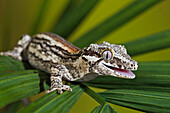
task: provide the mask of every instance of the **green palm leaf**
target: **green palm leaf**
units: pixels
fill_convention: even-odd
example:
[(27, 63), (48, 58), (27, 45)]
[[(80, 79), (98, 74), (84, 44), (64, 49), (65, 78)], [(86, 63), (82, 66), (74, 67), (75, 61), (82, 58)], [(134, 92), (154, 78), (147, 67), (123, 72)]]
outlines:
[[(5, 107), (9, 109), (19, 112), (68, 112), (74, 105), (82, 94), (84, 92), (86, 93), (99, 103), (100, 105), (93, 110), (92, 113), (106, 113), (104, 112), (117, 113), (107, 102), (134, 109), (147, 112), (167, 112), (170, 110), (170, 106), (169, 102), (170, 98), (170, 90), (169, 86), (170, 80), (170, 72), (169, 70), (170, 66), (170, 62), (140, 62), (138, 71), (134, 72), (137, 77), (133, 80), (128, 80), (107, 76), (103, 76), (99, 77), (94, 80), (88, 82), (82, 83), (77, 83), (81, 85), (80, 86), (73, 82), (71, 86), (74, 91), (70, 92), (67, 91), (60, 95), (55, 92), (50, 93), (43, 96), (38, 99), (22, 109), (12, 109), (19, 104), (16, 101), (21, 102), (20, 100), (31, 96), (48, 89), (49, 78), (48, 74), (40, 72), (33, 70), (25, 70), (22, 63), (13, 59), (9, 57), (0, 56), (0, 108)], [(158, 3), (162, 0), (135, 0), (129, 5), (125, 8), (110, 17), (84, 34), (73, 43), (77, 45), (81, 48), (99, 40), (119, 28), (157, 3)], [(74, 0), (69, 2), (68, 6), (60, 18), (57, 24), (54, 25), (53, 31), (63, 36), (68, 37), (72, 32), (96, 5), (96, 4), (101, 1), (97, 0), (90, 1), (84, 0), (78, 1)], [(170, 44), (170, 31), (167, 31), (159, 33), (153, 35), (129, 42), (124, 44), (127, 48), (129, 54), (133, 56), (166, 48), (168, 48)], [(41, 22), (41, 18), (43, 18), (48, 2), (43, 0), (40, 6), (40, 10), (33, 28), (31, 31), (33, 33), (37, 32)], [(108, 91), (97, 93), (89, 88), (88, 86), (96, 87), (101, 88), (108, 89)], [(16, 103), (7, 106), (5, 106), (15, 101)]]
[(80, 1), (75, 0), (71, 0), (66, 9), (61, 17), (59, 21), (55, 26), (52, 31), (55, 33), (56, 33), (62, 36), (67, 38), (78, 25), (86, 16), (94, 7), (100, 0), (78, 0)]
[(36, 19), (34, 23), (33, 27), (31, 31), (31, 35), (35, 35), (33, 34), (37, 33), (39, 27), (42, 22), (42, 18), (43, 18), (46, 11), (46, 9), (50, 1), (48, 0), (42, 0), (41, 3), (40, 7), (37, 18)]
[(1, 99), (0, 108), (1, 108), (6, 105), (10, 103), (30, 96), (36, 94), (40, 91), (39, 86), (39, 78), (36, 72), (34, 71), (21, 71), (17, 72), (14, 72), (9, 74), (3, 75), (0, 78), (1, 79), (0, 84), (1, 85), (0, 90), (0, 101)]
[(24, 68), (21, 62), (19, 62), (10, 57), (2, 56), (0, 56), (0, 65), (1, 63), (0, 68), (0, 72), (1, 76), (3, 74), (5, 74), (18, 71), (23, 71), (24, 69)]
[(24, 108), (24, 109), (19, 112), (22, 113), (26, 113), (35, 112), (42, 113), (53, 112), (66, 113), (70, 110), (77, 101), (82, 94), (83, 93), (83, 89), (81, 88), (77, 85), (72, 87), (73, 91), (71, 92), (65, 91), (67, 92), (65, 92), (61, 95), (57, 95), (56, 92), (54, 92), (47, 94), (43, 96), (39, 99), (32, 103), (28, 106)]
[(39, 82), (40, 79), (37, 72), (38, 71), (30, 70), (25, 71), (23, 66), (21, 62), (17, 61), (12, 58), (8, 57), (0, 56), (0, 66), (2, 66), (0, 69), (0, 86), (1, 84), (0, 91), (0, 101), (1, 99), (0, 108), (1, 108), (6, 105), (12, 102), (25, 98), (38, 93), (39, 91), (40, 93)]
[(127, 47), (128, 51), (128, 52), (131, 56), (138, 55), (140, 54), (149, 52), (157, 50), (166, 48), (170, 47), (170, 31), (168, 31), (170, 30), (159, 33), (146, 37), (140, 39), (125, 43), (124, 45)]
[(120, 89), (116, 90), (111, 90), (100, 93), (100, 95), (106, 99), (106, 101), (119, 105), (124, 106), (135, 109), (147, 112), (162, 112), (166, 113), (170, 111), (170, 95), (169, 93), (161, 92), (161, 94), (158, 90), (158, 92), (154, 91), (149, 91), (133, 90), (125, 89), (123, 90)]
[(100, 24), (96, 26), (80, 37), (73, 43), (81, 48), (82, 48), (89, 45), (90, 44), (97, 41), (105, 36), (110, 33), (117, 29), (123, 25), (128, 22), (135, 17), (142, 13), (149, 8), (155, 4), (161, 1), (162, 0), (145, 0), (139, 1), (141, 0), (136, 0), (133, 2), (125, 8), (116, 14), (111, 16), (111, 17), (107, 19), (103, 22)]
[(112, 107), (107, 104), (106, 104), (103, 106), (101, 105), (95, 108), (91, 113), (117, 113)]

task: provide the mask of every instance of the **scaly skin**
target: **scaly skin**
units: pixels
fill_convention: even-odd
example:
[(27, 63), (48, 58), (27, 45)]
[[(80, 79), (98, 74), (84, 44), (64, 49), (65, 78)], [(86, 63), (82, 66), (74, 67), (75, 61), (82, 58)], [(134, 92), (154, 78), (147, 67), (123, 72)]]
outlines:
[(26, 60), (34, 67), (38, 69), (42, 70), (50, 74), (51, 74), (51, 89), (45, 92), (49, 93), (57, 89), (59, 94), (63, 93), (63, 90), (73, 91), (68, 85), (62, 85), (62, 78), (70, 81), (88, 81), (93, 79), (101, 75), (107, 75), (124, 78), (131, 79), (135, 78), (135, 75), (128, 70), (137, 70), (138, 65), (136, 61), (132, 60), (130, 56), (128, 55), (124, 46), (120, 45), (111, 44), (103, 41), (103, 44), (92, 44), (88, 47), (86, 47), (82, 50), (75, 46), (70, 43), (59, 36), (52, 33), (41, 33), (36, 35), (32, 38), (28, 35), (23, 35), (22, 39), (20, 40), (12, 51), (2, 52), (1, 51), (0, 55), (11, 56), (19, 61)]

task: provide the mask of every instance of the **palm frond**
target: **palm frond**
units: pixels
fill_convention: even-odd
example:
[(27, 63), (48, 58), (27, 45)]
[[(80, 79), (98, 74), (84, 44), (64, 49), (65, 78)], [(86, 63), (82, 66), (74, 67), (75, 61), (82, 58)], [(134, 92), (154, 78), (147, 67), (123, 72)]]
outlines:
[(80, 1), (75, 0), (71, 0), (67, 7), (63, 13), (63, 14), (59, 20), (59, 22), (55, 24), (55, 25), (52, 31), (55, 33), (60, 35), (66, 38), (70, 35), (79, 24), (86, 16), (95, 6), (100, 0), (78, 0)]
[[(92, 113), (116, 113), (116, 110), (110, 106), (107, 102), (138, 110), (148, 112), (170, 112), (170, 94), (170, 70), (169, 72), (170, 65), (170, 61), (158, 62), (139, 62), (139, 69), (135, 72), (136, 76), (135, 80), (130, 80), (112, 77), (110, 76), (101, 76), (91, 81), (79, 83), (71, 82), (72, 92), (65, 91), (63, 94), (59, 95), (55, 92), (50, 93), (42, 96), (38, 99), (27, 106), (23, 106), (21, 110), (18, 106), (23, 102), (21, 100), (25, 98), (30, 97), (44, 91), (44, 90), (49, 89), (49, 78), (48, 74), (36, 70), (26, 69), (27, 65), (15, 60), (10, 57), (0, 56), (0, 108), (6, 107), (7, 112), (18, 112), (22, 113), (39, 112), (59, 112), (68, 113), (75, 104), (83, 93), (84, 92), (87, 94), (100, 104), (100, 105), (93, 109)], [(163, 0), (135, 0), (125, 8), (114, 14), (78, 38), (74, 43), (76, 45), (81, 48), (99, 40), (104, 37), (113, 32), (144, 12), (153, 6), (162, 1)], [(90, 1), (84, 0), (71, 0), (67, 5), (67, 7), (59, 19), (51, 30), (56, 33), (67, 38), (78, 26), (89, 13), (96, 7), (100, 0), (94, 0)], [(169, 48), (170, 42), (170, 32), (169, 30), (135, 40), (123, 44), (127, 47), (128, 53), (132, 56), (134, 56), (162, 49)], [(39, 12), (36, 19), (31, 32), (33, 34), (37, 32), (42, 21), (41, 18), (43, 18), (46, 11), (46, 7), (49, 7), (49, 1), (43, 0), (39, 7)], [(107, 89), (107, 91), (97, 93), (88, 86), (100, 88)], [(7, 31), (8, 25), (8, 18), (5, 22), (7, 26), (4, 29)], [(3, 35), (8, 37), (7, 32)]]
[(65, 92), (61, 95), (57, 95), (56, 92), (55, 92), (48, 94), (45, 95), (40, 98), (34, 102), (29, 105), (19, 112), (19, 113), (23, 113), (38, 112), (42, 112), (40, 113), (45, 112), (43, 113), (48, 112), (56, 112), (56, 111), (60, 113), (67, 113), (74, 105), (82, 94), (83, 93), (83, 89), (77, 85), (78, 86), (72, 86), (73, 91), (71, 92), (65, 91), (67, 92)]
[(139, 1), (141, 0), (137, 0), (133, 2), (125, 8), (110, 17), (103, 22), (96, 26), (92, 29), (88, 31), (88, 32), (78, 38), (74, 43), (76, 45), (80, 47), (81, 48), (89, 45), (90, 44), (95, 42), (112, 32), (128, 22), (137, 16), (142, 13), (149, 8), (150, 8), (157, 3), (161, 1), (159, 0), (145, 0)]
[(95, 108), (91, 113), (118, 113), (108, 104), (103, 105), (105, 106), (100, 105)]
[(128, 50), (128, 54), (132, 55), (130, 56), (138, 55), (140, 54), (149, 52), (154, 51), (161, 49), (167, 48), (170, 47), (170, 32), (169, 30), (167, 31), (161, 32), (153, 35), (142, 38), (140, 38), (140, 39), (125, 43), (124, 45), (126, 46)]
[(105, 100), (111, 103), (127, 107), (142, 111), (149, 112), (166, 112), (166, 113), (170, 111), (170, 102), (169, 104), (170, 98), (170, 94), (165, 92), (161, 92), (161, 94), (158, 90), (158, 92), (154, 91), (144, 91), (138, 90), (122, 89), (119, 89), (115, 90), (110, 90), (100, 93), (101, 96), (105, 98)]

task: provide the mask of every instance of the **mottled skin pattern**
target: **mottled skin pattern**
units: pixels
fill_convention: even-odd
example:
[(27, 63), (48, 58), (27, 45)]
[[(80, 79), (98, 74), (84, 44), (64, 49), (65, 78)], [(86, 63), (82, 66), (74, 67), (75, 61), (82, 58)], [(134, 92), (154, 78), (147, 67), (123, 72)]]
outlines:
[(14, 58), (20, 61), (25, 60), (27, 60), (32, 66), (36, 68), (44, 71), (51, 74), (51, 86), (50, 90), (46, 91), (48, 93), (57, 90), (59, 94), (63, 93), (63, 90), (66, 90), (71, 91), (72, 89), (67, 85), (63, 85), (62, 83), (62, 79), (65, 79), (71, 81), (88, 81), (93, 79), (101, 75), (107, 75), (124, 78), (131, 79), (135, 78), (134, 74), (131, 76), (127, 74), (122, 74), (115, 70), (119, 70), (123, 69), (130, 70), (137, 70), (138, 65), (136, 61), (132, 60), (130, 56), (128, 55), (124, 46), (120, 45), (111, 44), (106, 42), (103, 42), (103, 44), (92, 44), (88, 47), (86, 47), (82, 50), (73, 45), (59, 36), (52, 33), (41, 33), (36, 35), (32, 38), (28, 35), (23, 35), (23, 37), (19, 41), (14, 49), (11, 51), (4, 52), (0, 53), (0, 55), (12, 56)]

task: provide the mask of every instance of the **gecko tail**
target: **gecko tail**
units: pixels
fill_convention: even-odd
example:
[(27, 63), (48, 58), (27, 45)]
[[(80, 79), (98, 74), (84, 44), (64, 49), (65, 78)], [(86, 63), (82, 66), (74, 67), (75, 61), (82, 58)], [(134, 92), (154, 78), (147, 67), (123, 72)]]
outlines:
[(22, 56), (22, 52), (24, 52), (24, 51), (28, 46), (31, 41), (31, 37), (28, 35), (23, 35), (16, 45), (13, 50), (8, 51), (4, 52), (0, 52), (0, 55), (9, 56), (10, 56), (17, 60), (22, 61), (23, 59), (27, 59), (28, 58), (23, 58), (27, 56), (25, 55)]

